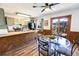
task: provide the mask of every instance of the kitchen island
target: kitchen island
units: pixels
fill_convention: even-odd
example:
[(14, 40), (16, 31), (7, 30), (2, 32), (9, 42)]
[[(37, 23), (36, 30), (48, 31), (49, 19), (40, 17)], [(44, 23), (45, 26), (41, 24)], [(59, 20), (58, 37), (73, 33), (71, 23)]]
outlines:
[(25, 45), (30, 41), (35, 39), (37, 35), (38, 30), (26, 30), (28, 31), (24, 31), (14, 32), (10, 32), (6, 34), (1, 34), (0, 37), (0, 55), (2, 55), (6, 52), (17, 48), (21, 47)]

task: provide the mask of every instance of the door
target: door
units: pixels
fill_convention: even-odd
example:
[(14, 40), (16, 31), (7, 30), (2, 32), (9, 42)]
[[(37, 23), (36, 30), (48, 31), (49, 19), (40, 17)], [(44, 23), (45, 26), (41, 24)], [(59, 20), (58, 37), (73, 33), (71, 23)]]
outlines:
[(69, 27), (68, 21), (68, 17), (59, 17), (61, 18), (55, 17), (57, 18), (52, 18), (52, 33), (55, 34), (60, 33), (63, 37), (67, 37), (68, 27), (69, 29), (68, 25)]

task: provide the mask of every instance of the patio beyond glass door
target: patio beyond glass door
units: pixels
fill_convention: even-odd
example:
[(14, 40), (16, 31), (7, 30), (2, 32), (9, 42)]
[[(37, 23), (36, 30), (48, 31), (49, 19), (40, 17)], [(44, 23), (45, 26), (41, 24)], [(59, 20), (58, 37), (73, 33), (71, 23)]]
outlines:
[(62, 18), (58, 18), (52, 19), (52, 30), (53, 34), (55, 34), (59, 33), (63, 35), (63, 34), (67, 35), (67, 30), (68, 22), (68, 18), (64, 17)]
[(58, 19), (53, 19), (52, 22), (52, 30), (53, 34), (56, 34), (58, 31)]

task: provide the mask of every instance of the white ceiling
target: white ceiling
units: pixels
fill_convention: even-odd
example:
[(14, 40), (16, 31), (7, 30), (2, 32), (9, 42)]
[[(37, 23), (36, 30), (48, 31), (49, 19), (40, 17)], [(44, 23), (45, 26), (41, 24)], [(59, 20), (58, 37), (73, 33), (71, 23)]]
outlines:
[(36, 17), (42, 15), (43, 14), (52, 13), (63, 10), (67, 9), (78, 8), (79, 6), (79, 4), (77, 3), (63, 3), (53, 6), (52, 7), (53, 10), (49, 12), (45, 12), (41, 13), (41, 10), (44, 8), (35, 8), (31, 7), (34, 5), (38, 5), (39, 6), (44, 5), (44, 3), (0, 3), (0, 8), (3, 8), (5, 12), (5, 15), (8, 16), (15, 16), (16, 18), (17, 14), (16, 16), (16, 12), (19, 12), (31, 15)]

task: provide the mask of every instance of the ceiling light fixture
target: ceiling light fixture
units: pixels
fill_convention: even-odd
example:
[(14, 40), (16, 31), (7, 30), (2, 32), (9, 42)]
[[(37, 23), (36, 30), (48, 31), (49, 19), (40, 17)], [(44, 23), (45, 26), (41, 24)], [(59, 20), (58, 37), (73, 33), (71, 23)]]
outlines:
[(16, 12), (16, 15), (24, 17), (31, 17), (31, 15), (26, 14), (18, 12)]

